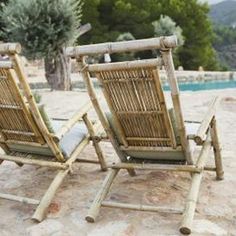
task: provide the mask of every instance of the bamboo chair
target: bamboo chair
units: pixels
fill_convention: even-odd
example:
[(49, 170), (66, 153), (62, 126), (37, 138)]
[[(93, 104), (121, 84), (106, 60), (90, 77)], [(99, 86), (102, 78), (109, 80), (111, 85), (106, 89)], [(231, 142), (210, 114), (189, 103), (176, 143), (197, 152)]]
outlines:
[[(175, 74), (171, 51), (177, 44), (175, 36), (130, 41), (80, 46), (67, 48), (67, 55), (77, 59), (84, 80), (91, 100), (103, 126), (121, 161), (110, 166), (110, 170), (93, 202), (86, 218), (87, 222), (94, 222), (97, 217), (101, 207), (121, 208), (145, 211), (168, 211), (165, 207), (118, 203), (104, 200), (109, 190), (120, 169), (127, 169), (130, 175), (135, 175), (134, 169), (165, 171), (179, 171), (191, 173), (191, 184), (184, 210), (180, 231), (185, 234), (190, 234), (201, 181), (204, 170), (215, 171), (218, 179), (223, 179), (223, 171), (221, 159), (221, 151), (217, 133), (215, 114), (216, 106), (219, 100), (214, 99), (200, 124), (192, 123), (188, 124), (184, 122), (179, 95), (179, 89)], [(87, 64), (84, 57), (98, 54), (144, 50), (153, 50), (159, 48), (162, 57), (157, 59), (97, 64)], [(174, 112), (174, 122), (168, 111), (160, 80), (158, 67), (165, 66), (171, 93)], [(99, 82), (111, 114), (104, 114), (96, 96), (96, 92), (91, 81), (91, 75), (95, 75)], [(201, 145), (201, 152), (197, 158), (193, 158), (189, 143), (193, 139), (197, 145)], [(209, 156), (209, 152), (213, 147), (216, 167), (205, 166)], [(186, 128), (190, 128), (195, 125), (195, 133), (187, 133)], [(169, 209), (173, 212), (179, 213), (179, 209)]]
[[(14, 162), (21, 166), (25, 164), (44, 166), (58, 170), (57, 174), (41, 200), (37, 200), (29, 198), (16, 196), (10, 194), (0, 193), (0, 198), (8, 199), (38, 205), (36, 210), (32, 218), (37, 221), (42, 221), (51, 202), (56, 192), (63, 180), (72, 169), (72, 166), (75, 161), (100, 164), (103, 171), (107, 169), (101, 149), (99, 145), (99, 140), (96, 134), (102, 127), (100, 123), (96, 122), (91, 122), (87, 115), (92, 106), (90, 102), (81, 108), (82, 109), (66, 122), (58, 121), (51, 123), (56, 125), (57, 133), (55, 134), (49, 132), (41, 115), (37, 106), (26, 79), (22, 64), (18, 55), (21, 49), (19, 44), (12, 44), (0, 44), (0, 54), (4, 54), (9, 56), (9, 60), (5, 61), (0, 61), (0, 146), (5, 152), (0, 158), (1, 164), (4, 160)], [(83, 159), (78, 159), (78, 156), (91, 139), (92, 140), (98, 157), (98, 161)], [(70, 150), (62, 150), (63, 147), (67, 148), (66, 143)]]

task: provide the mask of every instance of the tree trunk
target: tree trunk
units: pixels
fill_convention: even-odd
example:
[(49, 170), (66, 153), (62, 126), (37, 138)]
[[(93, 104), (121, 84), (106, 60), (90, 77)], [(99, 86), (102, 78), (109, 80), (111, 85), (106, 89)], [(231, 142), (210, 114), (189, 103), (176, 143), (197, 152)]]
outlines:
[(51, 90), (64, 90), (66, 91), (71, 90), (72, 86), (71, 87), (70, 67), (70, 59), (66, 57), (64, 50), (65, 49), (61, 49), (55, 57), (46, 57), (44, 61), (45, 65), (45, 75), (48, 82), (51, 88)]

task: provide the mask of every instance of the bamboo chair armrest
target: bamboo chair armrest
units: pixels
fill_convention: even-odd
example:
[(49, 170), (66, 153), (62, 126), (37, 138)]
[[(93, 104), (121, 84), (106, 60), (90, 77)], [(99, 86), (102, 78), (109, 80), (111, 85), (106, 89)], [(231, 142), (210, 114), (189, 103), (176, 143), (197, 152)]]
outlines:
[(75, 125), (78, 121), (82, 119), (82, 118), (92, 107), (92, 103), (89, 101), (75, 114), (68, 120), (66, 122), (61, 128), (55, 135), (59, 140)]
[(220, 97), (215, 97), (212, 101), (208, 108), (208, 109), (200, 125), (194, 138), (195, 143), (198, 145), (204, 144), (203, 143), (206, 138), (206, 134), (211, 124), (212, 119), (215, 117), (216, 109), (218, 104), (220, 100)]

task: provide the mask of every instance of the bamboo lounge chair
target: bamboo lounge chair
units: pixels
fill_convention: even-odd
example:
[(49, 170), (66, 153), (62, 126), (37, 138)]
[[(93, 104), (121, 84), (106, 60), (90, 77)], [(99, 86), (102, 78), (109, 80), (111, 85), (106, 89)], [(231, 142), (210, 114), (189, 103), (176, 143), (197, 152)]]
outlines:
[[(56, 169), (58, 172), (48, 189), (40, 201), (34, 199), (12, 195), (10, 194), (0, 193), (1, 198), (13, 200), (38, 205), (36, 210), (32, 218), (38, 221), (42, 221), (46, 214), (47, 209), (51, 202), (58, 188), (61, 184), (63, 180), (72, 169), (72, 166), (75, 161), (100, 164), (103, 171), (107, 168), (99, 144), (99, 140), (96, 134), (102, 127), (100, 123), (90, 121), (87, 114), (92, 106), (90, 102), (86, 105), (70, 119), (65, 122), (58, 120), (51, 123), (56, 132), (55, 134), (51, 133), (45, 123), (32, 94), (29, 86), (18, 54), (20, 51), (20, 44), (0, 44), (0, 54), (4, 54), (9, 56), (9, 60), (5, 61), (0, 61), (0, 146), (5, 152), (0, 158), (1, 164), (4, 160), (16, 162), (19, 166), (27, 164), (42, 166)], [(83, 159), (78, 159), (78, 156), (91, 139), (92, 140), (98, 157), (98, 161)]]
[[(215, 111), (218, 99), (214, 99), (209, 108), (203, 120), (200, 124), (192, 124), (195, 128), (196, 132), (187, 134), (180, 103), (178, 83), (176, 79), (172, 57), (171, 49), (177, 46), (177, 41), (175, 36), (164, 37), (123, 42), (88, 45), (67, 48), (67, 55), (77, 59), (84, 80), (87, 86), (88, 92), (95, 109), (106, 132), (120, 159), (120, 162), (110, 166), (111, 169), (104, 181), (102, 187), (95, 198), (86, 218), (87, 222), (94, 222), (97, 217), (101, 207), (109, 207), (148, 211), (164, 211), (166, 208), (152, 206), (118, 203), (104, 200), (116, 176), (120, 169), (127, 169), (130, 175), (135, 175), (135, 169), (165, 171), (178, 171), (189, 172), (192, 177), (190, 189), (187, 198), (183, 215), (180, 231), (185, 234), (190, 234), (194, 214), (200, 185), (204, 170), (216, 171), (217, 179), (223, 179), (223, 173), (221, 159), (221, 155), (216, 126)], [(145, 50), (153, 50), (159, 49), (162, 56), (158, 59), (153, 59), (110, 63), (90, 64), (86, 64), (86, 56), (90, 56), (98, 54), (127, 52)], [(170, 88), (173, 105), (172, 115), (168, 112), (166, 103), (160, 80), (158, 68), (164, 65), (167, 75)], [(99, 103), (90, 76), (94, 74), (99, 81), (105, 98), (110, 111), (108, 114), (104, 114)], [(189, 143), (190, 139), (193, 139), (197, 145), (201, 145), (201, 151), (198, 157), (193, 159)], [(206, 163), (211, 147), (214, 151), (215, 161), (215, 167), (206, 167)]]

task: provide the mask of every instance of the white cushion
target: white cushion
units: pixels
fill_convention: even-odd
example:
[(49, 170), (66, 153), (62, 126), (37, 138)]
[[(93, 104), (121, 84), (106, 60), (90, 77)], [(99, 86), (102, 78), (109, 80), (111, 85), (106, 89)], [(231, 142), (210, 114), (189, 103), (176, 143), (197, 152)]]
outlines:
[[(83, 122), (79, 122), (73, 126), (62, 138), (59, 143), (59, 145), (61, 148), (63, 152), (63, 153), (66, 157), (70, 157), (70, 156), (77, 146), (81, 143), (88, 133), (88, 131), (85, 124)], [(52, 120), (51, 123), (53, 130), (54, 130), (56, 134), (60, 129), (66, 122), (67, 121), (64, 121)]]

